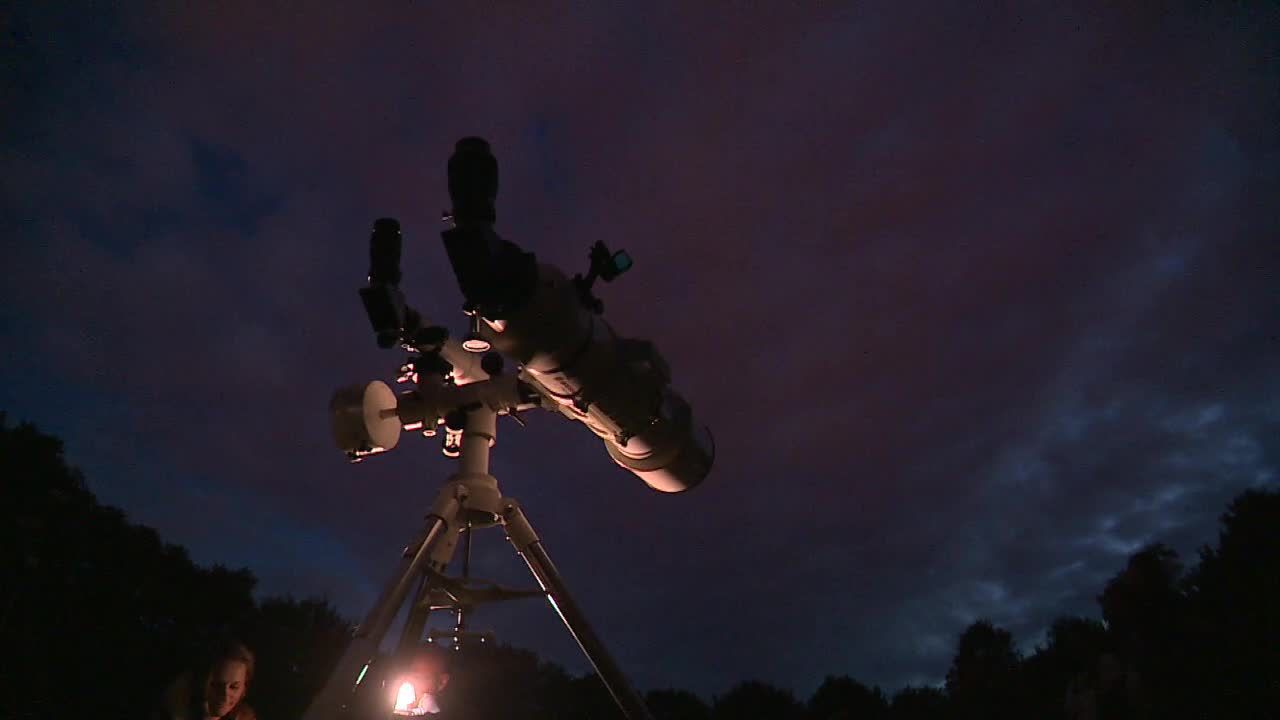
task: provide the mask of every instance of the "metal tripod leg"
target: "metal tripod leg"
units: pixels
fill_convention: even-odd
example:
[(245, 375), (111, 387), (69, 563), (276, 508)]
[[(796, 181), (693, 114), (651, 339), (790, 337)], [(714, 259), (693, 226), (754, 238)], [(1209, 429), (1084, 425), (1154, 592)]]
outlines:
[(377, 655), (378, 647), (415, 583), (423, 574), (436, 547), (444, 537), (458, 514), (459, 504), (456, 498), (442, 492), (435, 505), (421, 534), (405, 549), (398, 567), (382, 590), (377, 601), (357, 630), (326, 684), (313, 700), (304, 716), (304, 720), (325, 720), (341, 717), (364, 668)]
[(547, 595), (553, 606), (628, 720), (653, 720), (639, 694), (635, 691), (588, 622), (584, 614), (569, 592), (568, 588), (520, 507), (514, 500), (505, 499), (503, 514), (504, 526), (508, 537)]
[(410, 610), (397, 647), (398, 654), (403, 655), (411, 651), (420, 640), (430, 613), (428, 600), (434, 584), (429, 573), (423, 573), (418, 589), (411, 600)]

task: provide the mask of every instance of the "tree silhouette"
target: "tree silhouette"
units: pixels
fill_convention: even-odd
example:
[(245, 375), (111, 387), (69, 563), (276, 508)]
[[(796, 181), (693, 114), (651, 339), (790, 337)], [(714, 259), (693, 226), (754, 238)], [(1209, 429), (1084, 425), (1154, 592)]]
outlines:
[(323, 686), (350, 639), (351, 625), (326, 602), (319, 600), (296, 600), (292, 598), (270, 598), (262, 601), (242, 630), (241, 637), (258, 655), (253, 700), (255, 707), (261, 717), (288, 718), (301, 716), (312, 698)]
[(964, 717), (1002, 718), (1015, 716), (1013, 689), (1019, 658), (1010, 633), (986, 620), (979, 620), (968, 627), (960, 636), (956, 654), (946, 677), (946, 688), (956, 710)]
[(603, 720), (609, 718), (617, 718), (621, 720), (623, 716), (600, 678), (592, 674), (575, 677), (568, 677), (559, 670), (560, 677), (567, 678), (567, 682), (560, 682), (551, 685), (547, 688), (550, 692), (542, 706), (546, 709), (546, 714), (542, 716), (548, 720), (562, 718), (566, 720)]
[(702, 699), (690, 692), (682, 690), (667, 689), (650, 691), (645, 698), (648, 707), (655, 720), (711, 720), (711, 709)]
[(1225, 716), (1248, 717), (1258, 708), (1272, 708), (1270, 717), (1280, 717), (1280, 657), (1280, 492), (1251, 490), (1234, 499), (1222, 516), (1218, 548), (1203, 548), (1198, 566), (1189, 574), (1186, 585), (1197, 654), (1205, 660), (1201, 667), (1199, 708), (1213, 707)]
[(1055, 717), (1083, 701), (1078, 696), (1094, 686), (1092, 677), (1099, 659), (1106, 651), (1110, 642), (1105, 625), (1096, 620), (1074, 617), (1064, 617), (1056, 620), (1048, 631), (1046, 644), (1024, 660), (1019, 671), (1019, 703), (1024, 716)]
[(828, 720), (854, 718), (872, 720), (888, 717), (889, 704), (880, 688), (871, 688), (847, 676), (828, 676), (815, 692), (807, 704), (807, 716), (814, 720)]
[(1184, 598), (1180, 585), (1182, 568), (1175, 551), (1161, 544), (1152, 544), (1131, 556), (1124, 570), (1108, 582), (1098, 599), (1104, 619), (1111, 630), (1127, 647), (1148, 645), (1163, 635), (1182, 613)]
[(127, 715), (151, 704), (182, 658), (213, 636), (251, 613), (254, 578), (246, 570), (196, 568), (183, 549), (163, 543), (152, 529), (128, 523), (121, 511), (100, 505), (85, 486), (82, 476), (64, 462), (61, 443), (26, 424), (12, 428), (0, 417), (0, 474), (4, 479), (1, 501), (4, 559), (0, 585), (7, 589), (0, 624), (0, 640), (9, 656), (23, 661), (5, 664), (0, 690), (13, 705), (38, 714), (54, 714), (68, 702), (67, 678), (76, 677), (76, 697), (97, 697), (97, 713)]
[(893, 696), (890, 709), (890, 717), (894, 720), (940, 720), (949, 717), (949, 701), (944, 691), (930, 687), (906, 687)]
[(802, 715), (802, 707), (790, 692), (760, 681), (746, 681), (735, 686), (724, 695), (716, 698), (712, 710), (712, 717), (716, 720), (798, 720)]
[(1053, 657), (1055, 664), (1064, 674), (1073, 674), (1087, 668), (1093, 660), (1105, 651), (1108, 643), (1106, 626), (1096, 620), (1077, 617), (1063, 617), (1054, 621), (1048, 632), (1047, 638), (1048, 642), (1043, 652)]
[[(196, 567), (183, 548), (162, 542), (153, 529), (129, 523), (121, 511), (98, 504), (79, 472), (65, 463), (61, 442), (26, 423), (12, 427), (0, 413), (0, 535), (0, 645), (15, 662), (0, 663), (0, 686), (8, 716), (65, 717), (69, 705), (94, 697), (94, 713), (101, 718), (146, 715), (166, 687), (212, 639), (247, 629), (257, 620), (266, 652), (259, 652), (259, 666), (270, 682), (250, 688), (253, 701), (290, 710), (300, 701), (293, 693), (306, 693), (345, 639), (344, 624), (321, 602), (265, 601), (260, 608), (251, 596), (256, 580), (247, 570)], [(281, 661), (280, 657), (302, 658), (298, 682), (276, 672)], [(276, 705), (274, 692), (284, 698)]]
[(1145, 547), (1130, 558), (1125, 568), (1108, 582), (1098, 600), (1117, 652), (1103, 658), (1098, 674), (1100, 701), (1112, 715), (1125, 714), (1131, 716), (1153, 713), (1159, 717), (1182, 717), (1196, 700), (1190, 690), (1196, 674), (1200, 671), (1195, 654), (1182, 652), (1191, 645), (1187, 621), (1187, 598), (1183, 590), (1181, 564), (1175, 551), (1157, 542)]

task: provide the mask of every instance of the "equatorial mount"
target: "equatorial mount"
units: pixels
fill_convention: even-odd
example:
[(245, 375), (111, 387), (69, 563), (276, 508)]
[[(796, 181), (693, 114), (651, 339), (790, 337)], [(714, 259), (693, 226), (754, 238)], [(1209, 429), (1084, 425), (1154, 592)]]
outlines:
[[(470, 636), (465, 623), (467, 613), (479, 602), (542, 595), (569, 630), (628, 720), (649, 720), (649, 712), (579, 608), (518, 501), (503, 495), (489, 469), (490, 450), (496, 443), (498, 413), (490, 403), (493, 398), (510, 398), (502, 389), (514, 390), (515, 384), (500, 377), (453, 388), (442, 386), (438, 394), (425, 397), (408, 392), (400, 397), (417, 397), (422, 418), (440, 413), (434, 399), (445, 397), (455, 401), (474, 388), (465, 409), (451, 411), (461, 415), (462, 428), (457, 435), (457, 470), (441, 488), (426, 515), (423, 529), (403, 550), (399, 565), (362, 623), (329, 682), (313, 702), (305, 720), (337, 719), (351, 704), (361, 678), (378, 653), (378, 647), (400, 609), (410, 597), (414, 598), (398, 645), (403, 655), (422, 641), (428, 613), (446, 609), (455, 615), (454, 631), (436, 632), (436, 638), (452, 637), (455, 647)], [(495, 587), (482, 588), (451, 580), (444, 575), (462, 538), (468, 550), (473, 531), (488, 527), (502, 527), (515, 551), (523, 559), (540, 586), (540, 591), (513, 591)], [(390, 389), (375, 381), (364, 392), (365, 404), (387, 403)], [(397, 409), (402, 417), (409, 412), (403, 402), (397, 408), (373, 414), (394, 420)]]

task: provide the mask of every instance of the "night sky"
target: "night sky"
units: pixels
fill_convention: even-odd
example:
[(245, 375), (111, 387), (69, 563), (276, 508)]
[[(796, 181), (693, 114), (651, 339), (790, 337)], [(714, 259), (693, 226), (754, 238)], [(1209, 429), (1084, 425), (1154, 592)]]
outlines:
[[(587, 428), (544, 413), (501, 425), (492, 468), (508, 494), (520, 499), (595, 625), (640, 688), (684, 687), (709, 696), (751, 677), (810, 693), (827, 673), (888, 686), (941, 680), (965, 625), (989, 617), (1030, 649), (1058, 614), (1097, 614), (1094, 597), (1136, 548), (1161, 539), (1192, 560), (1230, 498), (1245, 488), (1280, 484), (1280, 283), (1280, 20), (1274, 3), (1199, 3), (1160, 12), (1031, 2), (998, 12), (988, 3), (577, 3), (548, 11), (502, 2), (468, 13), (440, 3), (192, 3), (2, 4), (0, 409), (61, 436), (99, 498), (190, 549), (196, 561), (251, 568), (263, 594), (325, 595), (348, 617), (360, 617), (451, 468), (432, 441), (406, 436), (395, 452), (353, 467), (330, 444), (326, 406), (335, 387), (392, 375), (403, 355), (377, 349), (359, 301), (372, 219), (394, 215), (405, 226), (405, 285), (411, 304), (461, 332), (460, 297), (439, 238), (447, 158), (459, 136), (488, 137), (503, 168), (497, 231), (572, 273), (597, 239), (631, 251), (635, 270), (599, 292), (618, 332), (655, 341), (719, 448), (712, 477), (688, 495), (659, 495), (613, 464)], [(475, 624), (580, 672), (586, 665), (546, 605), (528, 601), (478, 612)], [(478, 535), (477, 573), (527, 585), (523, 567), (495, 529)]]

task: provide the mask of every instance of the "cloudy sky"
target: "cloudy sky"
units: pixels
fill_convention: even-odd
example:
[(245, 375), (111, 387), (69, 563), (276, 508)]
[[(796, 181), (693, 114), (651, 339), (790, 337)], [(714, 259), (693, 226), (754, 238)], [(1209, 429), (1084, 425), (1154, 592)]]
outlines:
[[(809, 693), (825, 675), (845, 673), (889, 687), (941, 679), (961, 629), (981, 616), (1006, 626), (1029, 648), (1055, 615), (1097, 612), (1093, 598), (1132, 550), (1159, 539), (1192, 558), (1229, 498), (1247, 487), (1280, 484), (1280, 282), (1280, 73), (1277, 10), (1215, 3), (1160, 13), (1047, 2), (998, 11), (968, 3), (573, 3), (477, 3), (470, 13), (428, 3), (161, 3), (4, 3), (0, 111), (0, 409), (60, 435), (97, 494), (205, 561), (251, 568), (263, 593), (326, 596), (352, 618), (361, 615), (451, 466), (426, 440), (353, 468), (329, 445), (326, 406), (335, 386), (391, 375), (401, 356), (376, 348), (359, 301), (372, 219), (395, 215), (406, 229), (405, 286), (415, 306), (460, 330), (459, 295), (438, 237), (448, 153), (461, 135), (488, 137), (503, 167), (498, 231), (573, 273), (597, 239), (631, 251), (636, 269), (602, 291), (609, 320), (621, 334), (654, 340), (719, 445), (713, 476), (688, 495), (660, 496), (614, 465), (586, 429), (548, 415), (502, 426), (493, 466), (507, 494), (520, 499), (602, 635), (641, 688), (684, 687), (709, 695), (756, 677)], [(482, 609), (475, 624), (580, 671), (586, 666), (547, 608), (533, 603)], [(496, 531), (478, 536), (478, 572), (513, 583), (525, 572)]]

